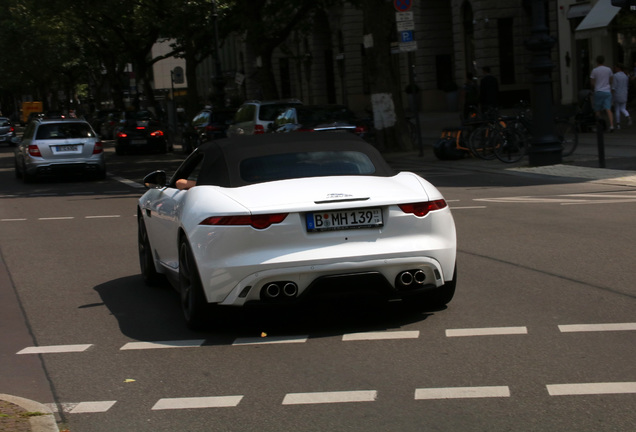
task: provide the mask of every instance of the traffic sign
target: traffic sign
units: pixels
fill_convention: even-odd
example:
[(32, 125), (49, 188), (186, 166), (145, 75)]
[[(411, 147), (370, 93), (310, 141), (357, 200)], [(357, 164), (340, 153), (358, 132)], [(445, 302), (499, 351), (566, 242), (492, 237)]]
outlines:
[(400, 32), (407, 30), (414, 30), (414, 21), (412, 20), (410, 21), (403, 21), (397, 22), (397, 30)]
[(414, 19), (413, 12), (397, 12), (395, 13), (396, 17), (396, 22), (409, 21), (413, 21)]
[(414, 0), (394, 0), (393, 2), (395, 9), (399, 12), (403, 12), (407, 11), (411, 8), (413, 1)]
[(407, 30), (403, 31), (400, 31), (399, 34), (400, 38), (400, 42), (404, 43), (405, 42), (413, 42), (414, 40), (413, 30)]

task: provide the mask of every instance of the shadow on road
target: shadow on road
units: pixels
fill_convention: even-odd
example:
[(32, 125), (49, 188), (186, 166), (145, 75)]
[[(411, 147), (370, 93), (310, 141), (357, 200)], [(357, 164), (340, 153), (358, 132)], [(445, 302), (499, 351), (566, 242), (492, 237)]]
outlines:
[[(104, 304), (118, 321), (122, 333), (130, 338), (141, 341), (165, 341), (189, 339), (206, 339), (206, 344), (230, 344), (238, 337), (310, 335), (316, 338), (358, 332), (399, 330), (406, 325), (424, 320), (435, 311), (418, 311), (400, 302), (382, 303), (361, 300), (324, 303), (320, 302), (289, 307), (261, 307), (227, 308), (222, 311), (222, 319), (200, 332), (192, 331), (186, 327), (180, 308), (178, 294), (167, 283), (155, 288), (146, 286), (140, 276), (130, 276), (110, 281), (95, 287)], [(84, 305), (80, 308), (90, 307), (93, 305)]]

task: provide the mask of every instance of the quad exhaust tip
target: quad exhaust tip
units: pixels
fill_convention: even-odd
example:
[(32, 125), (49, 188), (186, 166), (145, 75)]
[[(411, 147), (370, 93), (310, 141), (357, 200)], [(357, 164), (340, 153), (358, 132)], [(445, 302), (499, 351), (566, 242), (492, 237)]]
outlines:
[(288, 281), (284, 281), (280, 282), (275, 282), (269, 283), (261, 290), (262, 298), (267, 299), (288, 299), (295, 298), (298, 294), (298, 287), (296, 283)]
[(399, 273), (396, 279), (396, 288), (400, 289), (414, 287), (422, 286), (425, 282), (427, 277), (425, 272), (420, 269), (415, 269), (404, 271)]

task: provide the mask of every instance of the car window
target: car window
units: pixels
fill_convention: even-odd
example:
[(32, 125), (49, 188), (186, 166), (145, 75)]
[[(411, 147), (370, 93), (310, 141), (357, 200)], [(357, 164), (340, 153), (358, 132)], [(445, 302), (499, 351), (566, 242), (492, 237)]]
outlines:
[(88, 138), (95, 136), (89, 125), (84, 123), (52, 123), (50, 124), (41, 124), (37, 131), (36, 139), (40, 140), (55, 139)]
[(261, 105), (259, 113), (259, 119), (262, 121), (273, 121), (280, 112), (288, 106), (288, 104), (269, 104), (267, 105)]
[(206, 111), (207, 112), (202, 112), (197, 115), (193, 120), (192, 123), (194, 126), (198, 126), (203, 125), (207, 123), (210, 116), (210, 113)]
[(5, 126), (9, 126), (12, 124), (7, 120), (0, 120), (0, 126), (7, 127)]
[(36, 126), (36, 123), (34, 122), (30, 122), (32, 123), (29, 123), (23, 135), (23, 140), (30, 139), (34, 138), (33, 137)]
[(255, 110), (255, 105), (250, 104), (248, 105), (243, 105), (237, 112), (235, 116), (235, 122), (245, 122), (254, 120)]
[(240, 175), (243, 180), (249, 183), (256, 183), (279, 180), (308, 177), (350, 175), (371, 175), (375, 173), (375, 167), (367, 155), (354, 151), (318, 151), (314, 152), (291, 153), (270, 155), (255, 157), (244, 160), (240, 163)]

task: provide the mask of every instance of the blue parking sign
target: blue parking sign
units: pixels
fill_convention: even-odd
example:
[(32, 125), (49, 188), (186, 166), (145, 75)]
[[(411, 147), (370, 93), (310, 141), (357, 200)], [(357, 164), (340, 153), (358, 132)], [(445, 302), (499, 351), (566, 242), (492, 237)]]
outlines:
[(400, 42), (412, 42), (414, 39), (413, 34), (413, 30), (405, 30), (399, 32), (400, 34)]

